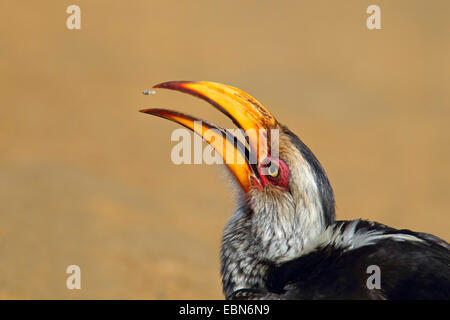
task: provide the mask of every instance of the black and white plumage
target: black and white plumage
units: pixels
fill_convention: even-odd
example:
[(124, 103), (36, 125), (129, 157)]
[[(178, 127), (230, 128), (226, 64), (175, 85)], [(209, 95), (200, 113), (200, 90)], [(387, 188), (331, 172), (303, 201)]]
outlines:
[[(375, 222), (361, 220), (347, 221), (335, 221), (334, 195), (325, 171), (308, 147), (291, 131), (276, 121), (266, 108), (255, 99), (239, 89), (211, 82), (168, 82), (155, 87), (172, 89), (192, 94), (206, 100), (228, 116), (243, 130), (251, 128), (278, 129), (279, 141), (264, 140), (268, 151), (264, 157), (258, 158), (258, 164), (236, 167), (228, 166), (242, 187), (238, 202), (238, 208), (226, 225), (221, 245), (221, 271), (224, 295), (228, 299), (450, 299), (450, 248), (447, 242), (433, 235), (405, 230), (397, 230)], [(143, 112), (173, 120), (195, 131), (192, 122), (195, 118), (171, 111), (159, 109), (148, 109)], [(372, 288), (367, 285), (368, 267), (373, 265), (379, 267), (381, 282), (380, 288)], [(268, 163), (276, 164), (277, 170), (272, 176), (268, 176), (260, 169)], [(254, 142), (251, 137), (247, 140), (246, 154), (255, 152)], [(278, 157), (271, 156), (271, 151), (275, 146), (279, 150)], [(208, 128), (214, 127), (224, 131), (213, 124), (207, 124)], [(203, 132), (196, 132), (204, 136)]]
[[(235, 290), (227, 298), (234, 299), (424, 299), (449, 299), (450, 291), (448, 270), (450, 263), (447, 244), (440, 245), (441, 239), (430, 240), (430, 235), (417, 233), (407, 230), (396, 230), (377, 223), (359, 220), (353, 221), (339, 221), (328, 228), (323, 243), (293, 259), (282, 263), (268, 263), (265, 272), (260, 274), (263, 278), (264, 288)], [(372, 265), (378, 266), (381, 271), (381, 288), (369, 289), (367, 285), (368, 274), (366, 269)]]

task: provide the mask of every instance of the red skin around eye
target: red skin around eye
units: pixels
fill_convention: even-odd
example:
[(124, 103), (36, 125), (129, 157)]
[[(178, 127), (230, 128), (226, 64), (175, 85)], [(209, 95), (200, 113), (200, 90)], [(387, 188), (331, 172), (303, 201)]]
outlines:
[(269, 175), (264, 174), (267, 173), (267, 168), (265, 168), (261, 166), (259, 170), (260, 177), (261, 181), (261, 184), (263, 188), (267, 185), (269, 184), (281, 187), (287, 190), (288, 189), (288, 185), (290, 174), (289, 169), (285, 162), (283, 160), (279, 159), (271, 159), (272, 162), (279, 167), (279, 175), (275, 178), (274, 178)]

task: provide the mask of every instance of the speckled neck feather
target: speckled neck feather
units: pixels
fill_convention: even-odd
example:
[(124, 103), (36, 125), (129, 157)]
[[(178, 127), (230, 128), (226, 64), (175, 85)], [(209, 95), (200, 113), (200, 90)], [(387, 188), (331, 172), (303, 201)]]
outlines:
[(332, 213), (325, 212), (323, 204), (323, 182), (317, 184), (317, 179), (326, 177), (320, 164), (313, 164), (319, 167), (312, 166), (305, 156), (315, 158), (303, 144), (299, 145), (299, 140), (289, 134), (285, 134), (280, 137), (280, 158), (286, 161), (291, 171), (291, 189), (287, 192), (276, 187), (269, 187), (262, 190), (251, 190), (245, 199), (240, 199), (238, 208), (227, 224), (223, 235), (221, 255), (221, 269), (224, 295), (228, 297), (236, 290), (244, 288), (263, 289), (266, 278), (266, 272), (269, 266), (288, 260), (301, 255), (303, 249), (319, 237), (334, 218), (334, 199), (327, 179), (325, 183), (328, 187), (326, 196), (332, 198)]

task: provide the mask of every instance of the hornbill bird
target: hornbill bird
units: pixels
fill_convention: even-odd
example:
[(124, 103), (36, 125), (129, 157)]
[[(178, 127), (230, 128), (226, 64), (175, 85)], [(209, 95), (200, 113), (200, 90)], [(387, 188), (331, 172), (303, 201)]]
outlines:
[[(230, 118), (237, 127), (247, 134), (243, 140), (234, 137), (226, 130), (216, 125), (185, 114), (164, 109), (146, 109), (141, 112), (171, 120), (178, 123), (200, 135), (225, 161), (230, 152), (236, 151), (234, 160), (224, 162), (238, 183), (237, 209), (226, 224), (221, 245), (221, 270), (223, 290), (226, 299), (450, 299), (450, 248), (447, 242), (431, 234), (395, 229), (377, 222), (363, 220), (343, 221), (335, 220), (335, 202), (332, 187), (322, 166), (308, 147), (291, 131), (275, 119), (265, 106), (242, 90), (214, 82), (172, 81), (159, 84), (153, 87), (175, 90), (190, 94), (205, 100)], [(277, 139), (272, 139), (272, 132), (277, 132)]]

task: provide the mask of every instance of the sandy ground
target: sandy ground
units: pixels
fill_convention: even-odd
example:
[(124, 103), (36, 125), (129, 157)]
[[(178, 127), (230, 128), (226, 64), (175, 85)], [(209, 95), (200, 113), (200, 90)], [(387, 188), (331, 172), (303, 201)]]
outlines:
[[(222, 228), (234, 208), (233, 197), (220, 169), (207, 165), (175, 166), (170, 160), (170, 134), (177, 125), (136, 112), (143, 107), (167, 107), (187, 112), (230, 127), (231, 123), (201, 100), (174, 92), (162, 91), (146, 97), (140, 91), (167, 80), (212, 80), (237, 86), (253, 94), (310, 146), (325, 167), (335, 190), (339, 219), (365, 218), (375, 220), (397, 227), (430, 232), (450, 240), (450, 147), (450, 46), (449, 1), (377, 1), (382, 10), (382, 30), (370, 31), (365, 27), (366, 9), (373, 1), (285, 1), (282, 5), (274, 1), (181, 1), (169, 5), (163, 1), (76, 1), (82, 11), (82, 29), (70, 31), (65, 27), (67, 1), (26, 2), (9, 0), (0, 2), (0, 88), (0, 299), (27, 298), (222, 299), (219, 271), (219, 247)], [(82, 289), (70, 291), (65, 286), (67, 265), (78, 264), (82, 271)]]

